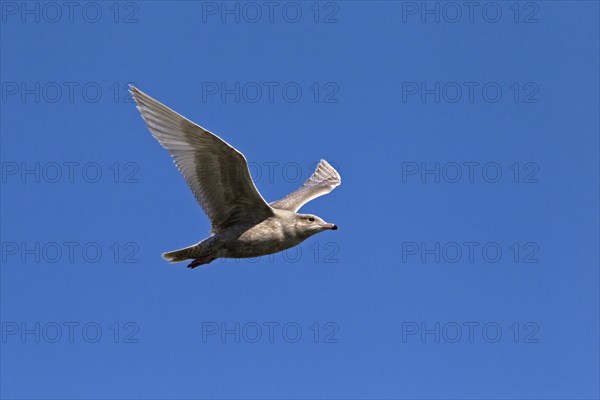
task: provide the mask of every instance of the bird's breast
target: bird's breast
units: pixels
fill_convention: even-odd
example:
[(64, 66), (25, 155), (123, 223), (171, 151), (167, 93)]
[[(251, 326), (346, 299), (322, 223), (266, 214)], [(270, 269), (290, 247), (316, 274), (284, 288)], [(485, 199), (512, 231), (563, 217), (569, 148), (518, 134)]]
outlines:
[(288, 227), (284, 222), (274, 219), (268, 219), (244, 231), (236, 240), (231, 250), (236, 253), (251, 254), (251, 257), (278, 252), (299, 244), (302, 240), (294, 235), (293, 230)]

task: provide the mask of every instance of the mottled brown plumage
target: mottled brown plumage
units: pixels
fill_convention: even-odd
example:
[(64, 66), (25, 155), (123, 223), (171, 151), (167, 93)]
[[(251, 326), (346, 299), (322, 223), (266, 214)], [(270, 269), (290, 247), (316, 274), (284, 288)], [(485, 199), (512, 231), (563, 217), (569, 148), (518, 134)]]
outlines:
[(182, 116), (131, 85), (130, 90), (141, 114), (153, 136), (172, 156), (177, 167), (184, 177), (189, 187), (211, 221), (212, 225), (211, 236), (193, 246), (162, 254), (167, 261), (176, 262), (192, 259), (191, 268), (208, 263), (217, 258), (238, 258), (255, 257), (281, 251), (294, 246), (313, 235), (327, 229), (337, 230), (337, 225), (327, 223), (317, 216), (296, 213), (306, 202), (330, 192), (341, 183), (341, 178), (335, 169), (322, 159), (312, 175), (298, 190), (279, 200), (268, 205), (258, 191), (251, 178), (244, 155), (212, 133)]

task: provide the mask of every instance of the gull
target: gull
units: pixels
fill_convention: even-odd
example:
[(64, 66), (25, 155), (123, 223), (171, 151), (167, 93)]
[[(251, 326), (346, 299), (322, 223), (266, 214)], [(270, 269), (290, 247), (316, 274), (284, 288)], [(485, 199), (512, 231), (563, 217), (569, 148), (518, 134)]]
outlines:
[(170, 262), (193, 260), (187, 267), (192, 268), (209, 263), (218, 258), (250, 258), (275, 253), (297, 245), (313, 235), (326, 230), (338, 230), (337, 225), (327, 222), (315, 215), (297, 213), (302, 206), (312, 200), (328, 193), (341, 184), (340, 175), (328, 162), (322, 159), (311, 176), (295, 191), (275, 202), (267, 203), (257, 189), (251, 177), (245, 156), (219, 137), (184, 117), (130, 84), (130, 91), (140, 113), (152, 135), (170, 154), (193, 194), (211, 222), (212, 228), (209, 237), (191, 246), (162, 254), (163, 258)]

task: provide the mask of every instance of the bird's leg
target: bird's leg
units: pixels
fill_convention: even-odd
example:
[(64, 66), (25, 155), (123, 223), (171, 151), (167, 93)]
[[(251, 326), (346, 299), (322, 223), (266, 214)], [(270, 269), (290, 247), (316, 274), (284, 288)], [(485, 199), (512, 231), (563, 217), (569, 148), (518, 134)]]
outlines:
[(214, 260), (216, 259), (216, 257), (210, 256), (206, 256), (201, 258), (196, 259), (187, 266), (188, 268), (192, 269), (197, 267), (201, 265), (208, 264)]

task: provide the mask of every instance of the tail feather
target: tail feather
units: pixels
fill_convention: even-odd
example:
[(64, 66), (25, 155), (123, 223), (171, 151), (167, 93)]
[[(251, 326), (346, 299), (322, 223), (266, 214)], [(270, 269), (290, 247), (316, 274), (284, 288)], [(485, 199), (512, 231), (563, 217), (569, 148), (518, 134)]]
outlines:
[(196, 246), (190, 246), (190, 247), (163, 253), (162, 256), (164, 259), (170, 262), (181, 262), (190, 259), (195, 258), (192, 255), (193, 251), (192, 249)]

